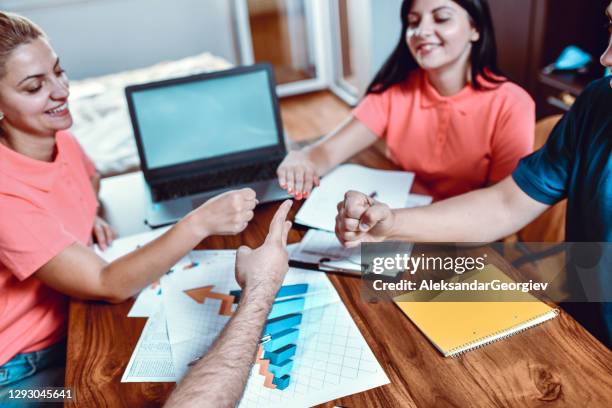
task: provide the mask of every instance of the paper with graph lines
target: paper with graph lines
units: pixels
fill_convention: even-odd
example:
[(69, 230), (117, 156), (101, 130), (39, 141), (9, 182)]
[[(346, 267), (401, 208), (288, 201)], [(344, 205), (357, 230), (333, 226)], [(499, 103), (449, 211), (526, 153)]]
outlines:
[[(308, 283), (296, 347), (290, 384), (284, 390), (272, 389), (264, 386), (265, 377), (261, 375), (259, 364), (254, 365), (239, 407), (311, 406), (386, 384), (389, 380), (325, 274), (311, 271), (290, 268), (283, 285)], [(166, 275), (161, 281), (162, 293), (162, 305), (165, 316), (174, 372), (178, 382), (187, 373), (189, 363), (206, 352), (230, 318), (226, 296), (232, 290), (239, 289), (234, 277), (235, 251), (193, 251), (191, 257), (198, 265), (193, 268)]]
[[(314, 405), (389, 383), (387, 377), (325, 274), (291, 268), (283, 285), (307, 283), (308, 287), (302, 321), (299, 327), (299, 334), (290, 385), (281, 391), (264, 387), (264, 377), (259, 374), (259, 365), (254, 365), (240, 407), (301, 406)], [(230, 318), (221, 313), (223, 299), (208, 299), (200, 304), (184, 292), (189, 289), (213, 285), (213, 292), (226, 293), (239, 288), (234, 278), (234, 251), (199, 251), (192, 256), (200, 263), (201, 273), (194, 273), (195, 269), (183, 274), (173, 274), (162, 281), (162, 292), (175, 371), (179, 379), (185, 375), (190, 361), (205, 353)]]

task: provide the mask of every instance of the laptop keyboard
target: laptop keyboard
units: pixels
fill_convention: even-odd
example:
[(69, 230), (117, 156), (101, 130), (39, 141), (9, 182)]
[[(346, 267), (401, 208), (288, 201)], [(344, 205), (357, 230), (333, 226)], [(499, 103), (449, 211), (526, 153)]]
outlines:
[(261, 163), (220, 171), (197, 175), (192, 177), (183, 177), (179, 180), (174, 180), (159, 184), (152, 188), (153, 200), (156, 202), (169, 200), (216, 189), (272, 179), (276, 177), (276, 170), (281, 160), (276, 160), (272, 162)]

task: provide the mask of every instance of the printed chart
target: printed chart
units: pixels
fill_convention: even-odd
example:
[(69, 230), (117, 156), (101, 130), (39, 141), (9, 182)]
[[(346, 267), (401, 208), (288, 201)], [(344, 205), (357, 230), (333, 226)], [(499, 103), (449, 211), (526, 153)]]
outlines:
[[(310, 406), (389, 383), (389, 381), (325, 274), (291, 268), (283, 285), (307, 285), (307, 291), (287, 298), (292, 301), (294, 307), (288, 307), (277, 315), (271, 314), (269, 319), (298, 313), (301, 307), (301, 321), (287, 337), (275, 344), (282, 348), (291, 344), (289, 352), (272, 359), (266, 359), (265, 342), (263, 349), (263, 360), (269, 360), (268, 367), (262, 367), (261, 361), (254, 365), (240, 407), (279, 406)], [(165, 311), (175, 373), (179, 380), (185, 375), (189, 363), (206, 352), (231, 316), (220, 314), (224, 299), (207, 297), (201, 304), (185, 291), (207, 288), (208, 293), (236, 295), (239, 288), (234, 278), (234, 251), (202, 251), (191, 255), (201, 266), (186, 273), (171, 274), (161, 281), (163, 303)], [(276, 387), (271, 388), (269, 376), (260, 374), (270, 368), (270, 363), (279, 374)], [(280, 381), (286, 375), (290, 375), (290, 381)], [(283, 366), (290, 359), (290, 367)]]

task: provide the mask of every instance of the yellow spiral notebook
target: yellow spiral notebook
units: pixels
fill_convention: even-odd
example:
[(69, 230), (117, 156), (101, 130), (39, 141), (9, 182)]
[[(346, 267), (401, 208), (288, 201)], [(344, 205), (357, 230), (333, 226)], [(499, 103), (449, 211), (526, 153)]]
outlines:
[[(471, 292), (463, 291), (414, 291), (394, 298), (395, 303), (435, 346), (445, 357), (454, 356), (513, 335), (549, 320), (557, 316), (558, 310), (552, 308), (528, 293), (480, 291)], [(488, 264), (481, 270), (474, 270), (454, 277), (448, 281), (465, 282), (490, 282), (497, 279), (502, 282), (513, 283), (514, 281), (494, 265)], [(471, 300), (478, 296), (478, 301)]]

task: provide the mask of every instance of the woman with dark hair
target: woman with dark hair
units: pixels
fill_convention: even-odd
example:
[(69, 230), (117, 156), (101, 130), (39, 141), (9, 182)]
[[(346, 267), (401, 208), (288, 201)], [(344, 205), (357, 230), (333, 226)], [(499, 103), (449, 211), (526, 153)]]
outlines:
[(397, 46), (369, 86), (365, 97), (341, 126), (322, 140), (301, 150), (290, 152), (277, 170), (280, 185), (298, 199), (306, 198), (313, 187), (318, 185), (320, 177), (355, 154), (373, 144), (379, 138), (385, 138), (389, 157), (407, 171), (414, 171), (418, 180), (436, 200), (442, 199), (496, 183), (511, 173), (519, 159), (532, 151), (535, 120), (535, 103), (524, 90), (504, 78), (497, 67), (495, 38), (487, 0), (404, 0), (401, 9), (402, 32)]

